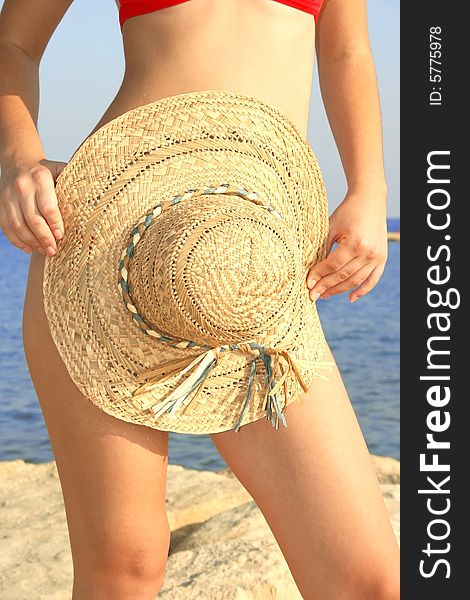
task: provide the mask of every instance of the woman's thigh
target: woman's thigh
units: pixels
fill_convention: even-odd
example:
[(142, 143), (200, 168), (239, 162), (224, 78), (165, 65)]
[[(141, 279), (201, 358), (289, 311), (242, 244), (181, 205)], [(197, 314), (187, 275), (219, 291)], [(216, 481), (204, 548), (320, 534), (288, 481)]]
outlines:
[(44, 417), (57, 467), (62, 488), (75, 570), (81, 572), (100, 570), (110, 573), (134, 572), (138, 576), (145, 576), (145, 571), (157, 571), (164, 568), (169, 542), (168, 522), (165, 509), (165, 497), (168, 451), (168, 434), (147, 427), (124, 422), (107, 414), (82, 395), (70, 378), (51, 337), (44, 310), (42, 296), (42, 280), (45, 257), (32, 253), (23, 316), (23, 337), (26, 359)]
[[(213, 442), (236, 476), (253, 497), (266, 519), (280, 546), (303, 597), (310, 599), (370, 598), (397, 597), (396, 593), (382, 594), (382, 586), (397, 590), (398, 570), (398, 548), (369, 453), (336, 364), (327, 381), (317, 378), (301, 397), (302, 403), (294, 402), (286, 408), (287, 429), (280, 424), (277, 431), (266, 418), (244, 426), (237, 433), (230, 431), (211, 435)], [(372, 596), (366, 590), (377, 589), (377, 594)], [(328, 348), (329, 360), (335, 360)]]

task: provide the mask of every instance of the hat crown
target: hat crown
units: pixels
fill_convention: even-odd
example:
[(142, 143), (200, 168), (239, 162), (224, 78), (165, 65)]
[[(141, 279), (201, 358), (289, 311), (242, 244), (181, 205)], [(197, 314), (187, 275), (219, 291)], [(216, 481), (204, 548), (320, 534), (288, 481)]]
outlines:
[(139, 314), (150, 327), (169, 337), (213, 346), (255, 338), (259, 333), (266, 342), (270, 334), (279, 335), (278, 322), (286, 320), (286, 314), (295, 307), (302, 275), (302, 257), (294, 236), (286, 222), (263, 207), (238, 196), (211, 194), (188, 199), (168, 208), (148, 226), (129, 263), (129, 291)]

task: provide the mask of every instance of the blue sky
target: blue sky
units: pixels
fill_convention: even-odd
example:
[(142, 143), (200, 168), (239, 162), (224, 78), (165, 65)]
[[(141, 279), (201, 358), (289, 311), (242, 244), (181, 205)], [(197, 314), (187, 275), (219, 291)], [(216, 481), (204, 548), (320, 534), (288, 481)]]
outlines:
[[(40, 107), (38, 127), (47, 157), (52, 160), (68, 161), (74, 150), (94, 127), (118, 91), (124, 72), (124, 58), (116, 4), (113, 0), (75, 0), (51, 38), (40, 66)], [(383, 122), (385, 167), (388, 187), (388, 216), (399, 216), (399, 95), (400, 91), (399, 64), (399, 0), (368, 0), (369, 31), (374, 55), (380, 92)], [(346, 184), (338, 153), (326, 117), (318, 85), (318, 75), (315, 67), (309, 120), (308, 139), (317, 156), (324, 175), (331, 211), (342, 200), (346, 191)]]

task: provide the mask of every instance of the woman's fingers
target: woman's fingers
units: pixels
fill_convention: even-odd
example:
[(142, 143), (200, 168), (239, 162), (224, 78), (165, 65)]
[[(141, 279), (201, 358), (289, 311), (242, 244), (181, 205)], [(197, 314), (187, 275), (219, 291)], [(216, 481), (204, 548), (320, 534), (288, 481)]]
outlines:
[(32, 252), (32, 248), (24, 243), (14, 232), (9, 224), (4, 208), (2, 204), (0, 204), (0, 223), (4, 234), (11, 244), (28, 253), (28, 254)]
[[(356, 257), (345, 264), (338, 270), (322, 277), (310, 291), (310, 299), (321, 297), (325, 298), (325, 293), (330, 292), (330, 290), (344, 282), (349, 281), (353, 275), (366, 266), (362, 258)], [(370, 272), (372, 267), (370, 267), (369, 272)]]
[[(320, 298), (325, 299), (336, 294), (348, 291), (361, 285), (368, 277), (375, 268), (373, 265), (367, 264), (355, 271), (346, 279), (326, 289), (326, 291), (321, 294)], [(356, 261), (351, 261), (352, 263)]]
[(16, 235), (11, 232), (9, 234), (5, 234), (10, 243), (15, 246), (27, 253), (30, 254), (32, 253), (32, 248), (24, 244)]
[(40, 213), (57, 240), (63, 238), (64, 226), (62, 218), (56, 199), (54, 182), (50, 171), (46, 169), (37, 173), (36, 178), (38, 185), (36, 192), (36, 203)]
[[(310, 270), (307, 277), (307, 283), (310, 299), (314, 301), (320, 297), (324, 298), (360, 285), (364, 282), (376, 267), (382, 266), (382, 271), (385, 264), (385, 258), (378, 252), (371, 247), (359, 241), (353, 242), (342, 241), (344, 242), (332, 251), (327, 258), (313, 266)], [(361, 288), (361, 296), (371, 290), (373, 286), (369, 288)]]
[[(9, 200), (5, 203), (7, 215), (9, 219), (11, 226), (16, 236), (34, 249), (43, 254), (53, 255), (55, 252), (55, 241), (44, 219), (40, 214), (37, 207), (35, 198), (36, 194), (36, 181), (29, 172), (23, 172), (14, 178), (13, 184), (9, 194)], [(51, 246), (53, 250), (47, 250)]]
[(353, 302), (370, 292), (375, 286), (378, 282), (383, 273), (385, 267), (385, 263), (376, 266), (364, 282), (349, 295), (350, 302)]
[(23, 190), (23, 200), (21, 204), (22, 213), (27, 226), (40, 244), (43, 249), (48, 256), (52, 256), (57, 250), (55, 239), (46, 221), (40, 212), (36, 202), (36, 196), (35, 189), (31, 188), (26, 194)]
[(5, 205), (4, 209), (6, 214), (7, 227), (11, 235), (12, 234), (24, 244), (24, 245), (33, 250), (40, 250), (41, 245), (29, 228), (24, 219), (22, 210), (18, 202), (13, 200)]
[(326, 258), (312, 266), (307, 276), (306, 282), (311, 294), (317, 292), (322, 278), (339, 271), (354, 258), (354, 255), (346, 245), (338, 245), (335, 249), (330, 252)]
[(53, 256), (57, 251), (57, 245), (56, 240), (62, 239), (64, 234), (64, 224), (58, 205), (55, 189), (53, 171), (60, 172), (66, 163), (59, 163), (45, 159), (27, 167), (23, 166), (11, 165), (2, 172), (0, 179), (0, 227), (6, 236), (12, 244), (26, 251), (35, 250), (44, 255)]
[[(4, 233), (12, 243), (17, 246), (19, 241), (21, 245), (17, 247), (25, 246), (33, 250), (39, 250), (41, 247), (39, 242), (29, 229), (24, 219), (22, 211), (17, 201), (13, 200), (2, 207), (5, 215), (5, 222)], [(17, 243), (12, 242), (14, 237)]]

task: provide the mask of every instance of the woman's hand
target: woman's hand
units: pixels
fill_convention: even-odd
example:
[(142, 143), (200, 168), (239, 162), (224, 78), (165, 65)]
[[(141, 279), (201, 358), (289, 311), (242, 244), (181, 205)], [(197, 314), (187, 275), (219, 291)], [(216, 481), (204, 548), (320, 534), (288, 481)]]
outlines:
[[(348, 299), (352, 302), (371, 291), (382, 275), (387, 258), (386, 194), (354, 194), (348, 193), (343, 201), (331, 215), (327, 248), (329, 253), (326, 258), (312, 266), (307, 275), (306, 282), (311, 300), (321, 299), (352, 289)], [(335, 242), (339, 245), (331, 252), (332, 247)]]
[(30, 254), (35, 249), (41, 254), (51, 256), (55, 254), (57, 250), (56, 239), (61, 239), (64, 234), (64, 227), (55, 192), (55, 181), (67, 163), (48, 160), (44, 160), (22, 166), (15, 165), (5, 168), (0, 179), (0, 227), (9, 241), (15, 246)]

